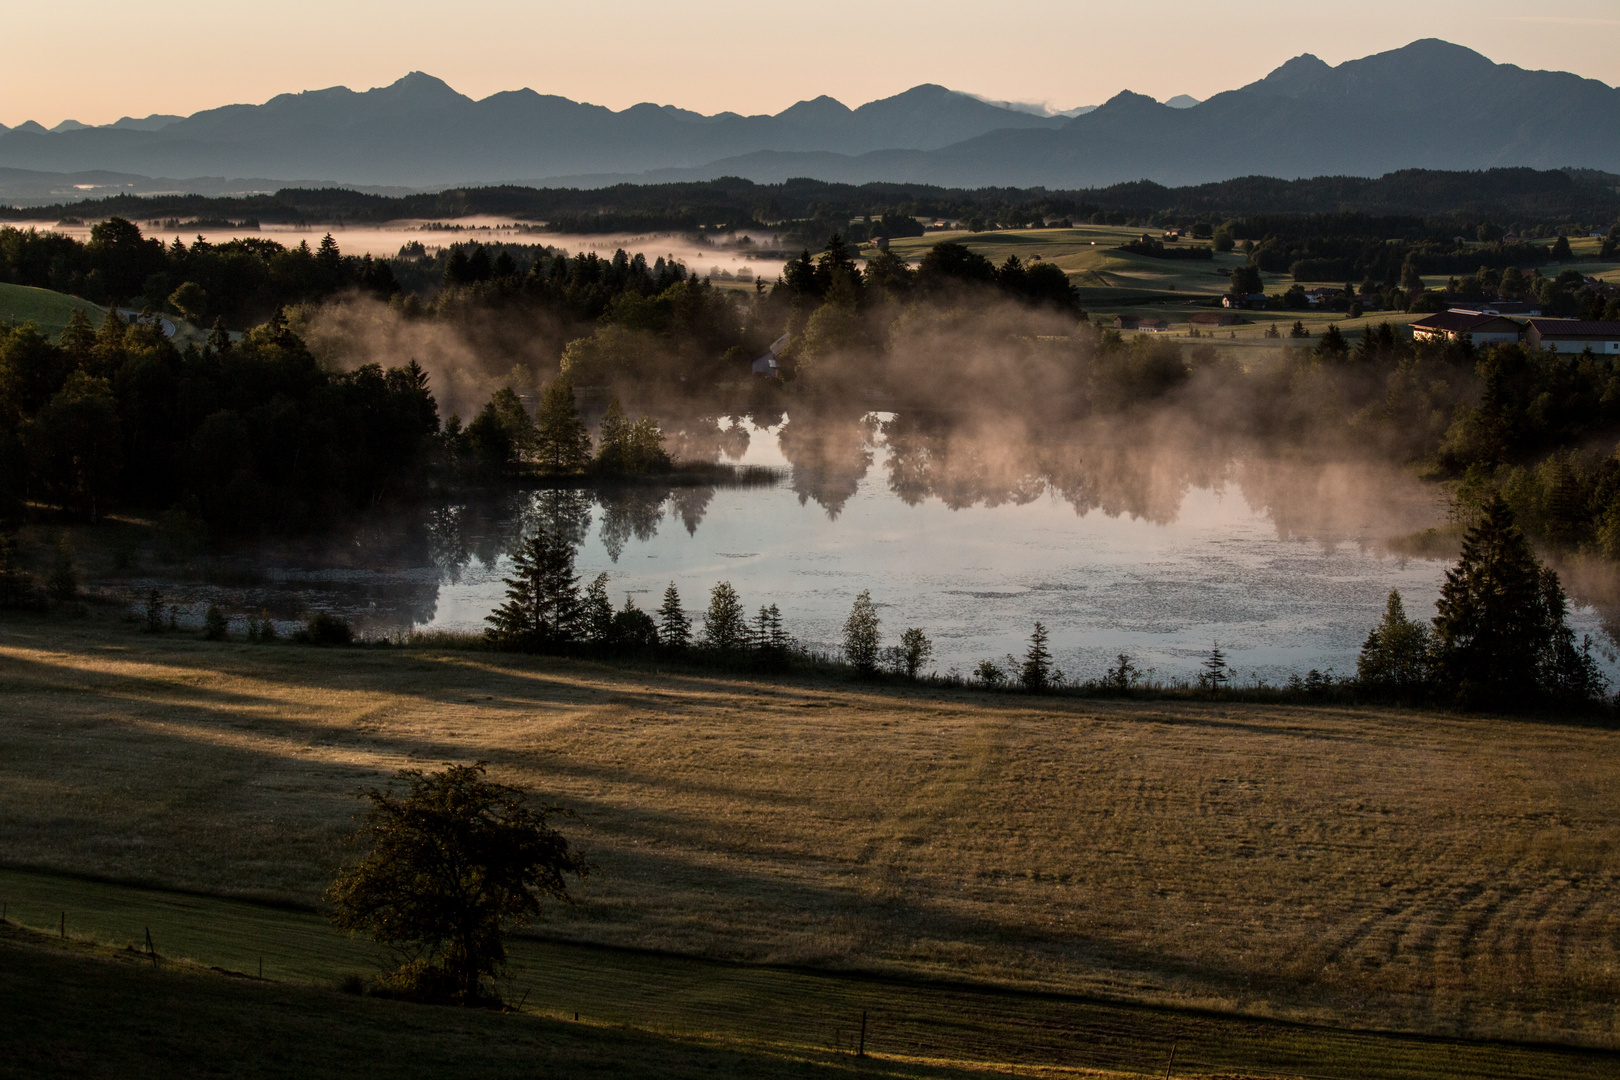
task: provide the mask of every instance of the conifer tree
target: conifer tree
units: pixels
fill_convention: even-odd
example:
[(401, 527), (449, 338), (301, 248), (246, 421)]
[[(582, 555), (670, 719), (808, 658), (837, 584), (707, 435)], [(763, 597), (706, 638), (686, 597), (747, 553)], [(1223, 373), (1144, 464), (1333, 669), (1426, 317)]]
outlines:
[(1211, 652), (1201, 666), (1198, 678), (1199, 687), (1212, 690), (1222, 689), (1231, 678), (1231, 670), (1222, 651), (1217, 643), (1213, 644)]
[(1433, 677), (1439, 692), (1462, 705), (1521, 707), (1540, 696), (1587, 698), (1603, 693), (1603, 681), (1588, 650), (1577, 649), (1566, 619), (1567, 600), (1555, 573), (1539, 564), (1506, 503), (1498, 494), (1465, 535), (1458, 563), (1448, 570), (1434, 621)]
[(733, 587), (727, 582), (719, 582), (711, 591), (710, 604), (704, 619), (704, 646), (712, 650), (724, 653), (737, 652), (748, 645), (749, 629), (742, 605)]
[(536, 417), (536, 431), (533, 453), (541, 467), (552, 472), (578, 472), (590, 462), (590, 437), (576, 406), (572, 385), (565, 376), (559, 376), (545, 389)]
[(595, 461), (598, 468), (609, 473), (622, 473), (631, 471), (631, 441), (632, 425), (626, 417), (618, 398), (613, 396), (598, 428), (598, 448)]
[(92, 351), (94, 372), (102, 374), (116, 370), (124, 355), (124, 347), (127, 325), (114, 306), (109, 308), (97, 333)]
[(1522, 703), (1535, 693), (1539, 658), (1552, 640), (1543, 601), (1539, 563), (1500, 495), (1487, 506), (1483, 515), (1466, 533), (1458, 563), (1447, 572), (1435, 617), (1435, 677), (1443, 693), (1464, 704), (1479, 705), (1494, 700), (1507, 704)]
[(1038, 693), (1047, 690), (1050, 684), (1052, 663), (1051, 654), (1047, 646), (1049, 635), (1043, 623), (1036, 621), (1022, 667), (1020, 678), (1023, 686), (1028, 691)]
[(574, 546), (563, 538), (541, 528), (513, 555), (514, 575), (504, 581), (507, 587), (507, 601), (485, 620), (491, 624), (486, 634), (503, 647), (535, 651), (562, 646), (576, 639), (578, 630), (580, 607), (574, 563)]
[(608, 574), (602, 571), (586, 588), (582, 602), (580, 624), (583, 638), (592, 645), (602, 646), (608, 644), (613, 635), (614, 613), (607, 592)]
[(76, 306), (72, 311), (68, 321), (59, 338), (59, 346), (70, 358), (74, 367), (83, 368), (89, 365), (97, 340), (96, 329), (83, 309)]
[(1428, 681), (1429, 669), (1430, 635), (1425, 625), (1406, 616), (1398, 590), (1390, 590), (1383, 619), (1369, 634), (1358, 657), (1357, 680), (1366, 688), (1386, 693), (1412, 694), (1421, 690)]
[(684, 650), (690, 644), (691, 634), (691, 620), (684, 612), (676, 586), (672, 581), (665, 591), (662, 606), (658, 609), (659, 621), (658, 635), (659, 642), (664, 648), (676, 651)]
[(785, 632), (780, 611), (777, 604), (773, 603), (766, 610), (767, 617), (765, 647), (774, 653), (778, 653), (785, 657), (791, 639)]

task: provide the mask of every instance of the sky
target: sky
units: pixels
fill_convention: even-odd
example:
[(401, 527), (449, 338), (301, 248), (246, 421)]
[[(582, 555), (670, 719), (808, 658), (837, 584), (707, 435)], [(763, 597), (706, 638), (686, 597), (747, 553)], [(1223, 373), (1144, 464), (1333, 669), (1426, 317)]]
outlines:
[(20, 0), (7, 10), (8, 61), (0, 67), (0, 123), (107, 123), (125, 115), (182, 114), (227, 104), (261, 102), (279, 93), (344, 85), (359, 90), (390, 83), (411, 70), (427, 71), (474, 98), (523, 87), (620, 109), (644, 100), (712, 112), (777, 112), (797, 101), (827, 93), (852, 107), (929, 81), (994, 99), (1044, 103), (1055, 109), (1098, 104), (1123, 88), (1163, 99), (1185, 93), (1201, 99), (1255, 80), (1289, 58), (1309, 51), (1334, 64), (1434, 36), (1473, 48), (1498, 62), (1570, 72), (1620, 85), (1620, 4), (1613, 0), (1425, 0), (1361, 0), (1354, 4), (1314, 5), (1293, 0), (998, 0), (819, 0), (815, 4), (728, 0), (598, 0), (433, 0), (79, 0), (69, 5)]

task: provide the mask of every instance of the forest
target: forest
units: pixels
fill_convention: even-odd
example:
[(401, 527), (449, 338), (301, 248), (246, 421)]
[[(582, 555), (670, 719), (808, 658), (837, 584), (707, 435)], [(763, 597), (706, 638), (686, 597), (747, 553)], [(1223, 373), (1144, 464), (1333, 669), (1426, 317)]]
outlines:
[(1377, 178), (1333, 177), (1293, 180), (1254, 176), (1175, 189), (1143, 181), (1078, 191), (1009, 188), (949, 189), (913, 184), (876, 183), (856, 186), (800, 178), (767, 185), (731, 177), (702, 182), (543, 189), (507, 186), (460, 188), (417, 195), (385, 196), (334, 188), (288, 189), (239, 199), (192, 196), (116, 197), (37, 207), (0, 207), (0, 221), (124, 218), (130, 220), (246, 221), (303, 225), (379, 223), (403, 219), (433, 220), (480, 215), (508, 216), (558, 233), (778, 229), (797, 242), (818, 246), (834, 231), (846, 235), (850, 221), (871, 217), (882, 235), (912, 235), (912, 219), (945, 218), (973, 227), (1018, 226), (1062, 220), (1154, 227), (1239, 218), (1355, 214), (1407, 219), (1397, 236), (1417, 231), (1437, 239), (1473, 233), (1481, 222), (1496, 222), (1511, 232), (1614, 220), (1620, 216), (1616, 177), (1590, 171), (1506, 168), (1475, 172), (1407, 170)]

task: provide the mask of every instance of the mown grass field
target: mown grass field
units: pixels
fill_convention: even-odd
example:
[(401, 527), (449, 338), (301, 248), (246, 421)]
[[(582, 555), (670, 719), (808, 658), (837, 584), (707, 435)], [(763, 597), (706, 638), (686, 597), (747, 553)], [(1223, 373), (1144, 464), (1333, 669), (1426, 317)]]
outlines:
[(311, 906), (344, 857), (357, 791), (403, 766), (488, 758), (497, 777), (537, 791), (580, 814), (570, 828), (600, 866), (575, 907), (552, 915), (543, 929), (558, 939), (739, 961), (974, 983), (1432, 1035), (1618, 1045), (1615, 1002), (1620, 995), (1620, 732), (1571, 724), (1361, 709), (1050, 699), (635, 670), (481, 653), (210, 644), (180, 635), (144, 636), (125, 623), (12, 618), (0, 624), (0, 835), (7, 864)]
[(35, 323), (41, 332), (54, 340), (66, 326), (75, 308), (84, 310), (94, 324), (99, 325), (107, 309), (81, 299), (50, 290), (12, 284), (0, 283), (0, 322)]
[[(563, 1075), (801, 1075), (812, 1068), (881, 1076), (1090, 1075), (1218, 1075), (1344, 1077), (1601, 1077), (1620, 1066), (1615, 1052), (1405, 1037), (1041, 994), (711, 961), (525, 938), (514, 940), (506, 994), (516, 1016), (424, 1008), (333, 993), (338, 980), (371, 964), (367, 946), (332, 934), (314, 914), (13, 871), (0, 873), (0, 894), (9, 897), (9, 923), (0, 926), (0, 1021), (17, 1075), (169, 1075), (217, 1071), (228, 1061), (232, 1075), (443, 1075), (449, 1070), (500, 1076), (535, 1068), (536, 1059)], [(159, 955), (150, 961), (143, 949), (147, 929)], [(260, 977), (255, 951), (271, 954)]]

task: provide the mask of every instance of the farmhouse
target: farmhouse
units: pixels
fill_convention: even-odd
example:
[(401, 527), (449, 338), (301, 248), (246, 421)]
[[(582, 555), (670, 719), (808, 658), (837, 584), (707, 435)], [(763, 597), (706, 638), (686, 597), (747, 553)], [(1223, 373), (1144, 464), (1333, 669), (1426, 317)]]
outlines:
[(770, 344), (768, 351), (752, 362), (751, 369), (753, 374), (769, 377), (775, 377), (780, 375), (780, 357), (791, 341), (791, 334), (784, 334)]
[(1247, 308), (1259, 310), (1265, 308), (1267, 299), (1264, 293), (1254, 293), (1239, 296), (1227, 295), (1222, 298), (1222, 306), (1228, 308)]
[(1230, 311), (1196, 312), (1190, 316), (1189, 323), (1194, 326), (1227, 326), (1236, 325), (1242, 322), (1241, 317)]
[(1539, 319), (1532, 318), (1525, 329), (1525, 341), (1532, 349), (1566, 353), (1579, 353), (1590, 347), (1594, 353), (1620, 354), (1620, 321)]
[(1131, 315), (1116, 315), (1113, 325), (1115, 329), (1124, 330), (1136, 330), (1146, 332), (1163, 332), (1168, 330), (1168, 323), (1162, 318), (1143, 317)]
[(1456, 340), (1467, 334), (1476, 345), (1518, 342), (1522, 330), (1521, 325), (1514, 320), (1501, 316), (1468, 309), (1451, 309), (1412, 322), (1411, 327), (1415, 340)]

